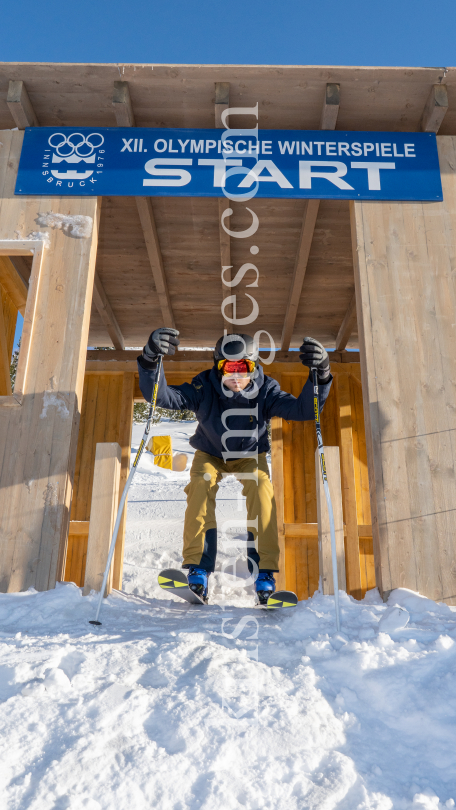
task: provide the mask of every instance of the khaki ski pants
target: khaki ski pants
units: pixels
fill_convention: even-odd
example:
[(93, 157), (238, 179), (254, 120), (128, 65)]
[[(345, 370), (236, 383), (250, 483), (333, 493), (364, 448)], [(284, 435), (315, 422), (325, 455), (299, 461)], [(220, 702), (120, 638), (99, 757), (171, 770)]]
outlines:
[(258, 464), (256, 458), (243, 458), (224, 461), (215, 456), (196, 450), (190, 473), (190, 483), (186, 486), (187, 504), (184, 526), (183, 566), (199, 565), (204, 550), (205, 534), (209, 529), (216, 529), (216, 496), (223, 473), (236, 475), (250, 473), (251, 477), (243, 479), (239, 477), (246, 500), (247, 507), (248, 531), (252, 533), (259, 559), (258, 568), (262, 570), (279, 571), (279, 546), (275, 499), (265, 452), (258, 455)]

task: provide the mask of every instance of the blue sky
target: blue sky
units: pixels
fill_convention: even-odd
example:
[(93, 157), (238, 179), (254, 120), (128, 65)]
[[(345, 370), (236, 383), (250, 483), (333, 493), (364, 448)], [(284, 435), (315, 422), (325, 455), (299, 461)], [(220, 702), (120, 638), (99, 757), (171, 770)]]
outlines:
[(50, 0), (45, 4), (30, 0), (2, 3), (2, 61), (105, 62), (362, 65), (393, 66), (451, 66), (456, 64), (455, 42), (456, 0), (441, 0), (437, 6), (421, 0), (297, 0), (231, 0), (227, 2), (176, 0), (133, 0), (129, 2), (84, 0), (69, 4)]

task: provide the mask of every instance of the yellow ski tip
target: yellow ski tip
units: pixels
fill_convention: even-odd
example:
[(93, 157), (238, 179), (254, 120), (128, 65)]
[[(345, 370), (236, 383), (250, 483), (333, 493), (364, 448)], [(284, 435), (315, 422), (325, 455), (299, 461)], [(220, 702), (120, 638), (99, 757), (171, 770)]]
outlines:
[(158, 576), (158, 582), (161, 586), (162, 583), (168, 583), (172, 581), (168, 578), (162, 577), (163, 576)]

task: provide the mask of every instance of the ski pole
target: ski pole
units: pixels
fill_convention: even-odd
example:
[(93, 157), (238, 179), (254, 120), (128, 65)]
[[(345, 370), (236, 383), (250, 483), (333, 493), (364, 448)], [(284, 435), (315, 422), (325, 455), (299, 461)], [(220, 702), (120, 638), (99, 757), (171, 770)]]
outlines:
[(335, 603), (336, 623), (337, 631), (340, 631), (339, 592), (338, 585), (337, 556), (334, 517), (328, 481), (327, 477), (323, 443), (320, 422), (320, 414), (318, 392), (318, 380), (317, 369), (312, 366), (311, 371), (313, 380), (314, 396), (314, 413), (318, 448), (323, 484), (328, 510), (330, 529), (331, 549)]
[(95, 619), (88, 622), (93, 625), (101, 625), (102, 623), (98, 620), (102, 604), (116, 543), (118, 532), (127, 495), (139, 462), (146, 444), (152, 421), (154, 416), (163, 361), (163, 356), (159, 354), (159, 360), (156, 380), (149, 412), (144, 432), (125, 486), (120, 501), (111, 541), (105, 570), (96, 613)]

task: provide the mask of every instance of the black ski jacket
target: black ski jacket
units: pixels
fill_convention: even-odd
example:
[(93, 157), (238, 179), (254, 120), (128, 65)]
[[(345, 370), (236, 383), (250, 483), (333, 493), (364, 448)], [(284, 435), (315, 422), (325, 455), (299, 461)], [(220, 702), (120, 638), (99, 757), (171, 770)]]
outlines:
[[(172, 410), (193, 410), (199, 424), (189, 443), (192, 447), (220, 458), (241, 458), (250, 454), (267, 452), (269, 448), (267, 424), (272, 417), (276, 416), (293, 421), (314, 420), (313, 399), (313, 387), (310, 375), (298, 398), (281, 390), (277, 382), (264, 374), (260, 365), (256, 378), (241, 392), (232, 392), (223, 388), (215, 367), (200, 373), (189, 383), (168, 386), (162, 369), (157, 398), (157, 406)], [(147, 402), (151, 401), (156, 375), (156, 368), (146, 368), (141, 365), (143, 358), (139, 356), (138, 361), (140, 389)], [(329, 393), (332, 377), (327, 383), (319, 386), (319, 403), (321, 410)]]

